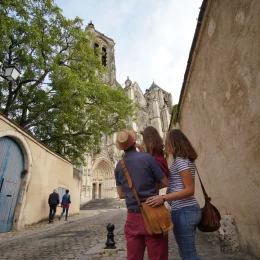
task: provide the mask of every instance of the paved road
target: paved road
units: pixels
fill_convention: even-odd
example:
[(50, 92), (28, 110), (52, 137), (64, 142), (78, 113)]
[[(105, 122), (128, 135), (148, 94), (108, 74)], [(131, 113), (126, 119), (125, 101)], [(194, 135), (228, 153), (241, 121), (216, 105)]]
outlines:
[[(0, 260), (12, 260), (14, 259), (29, 260), (37, 259), (42, 260), (76, 259), (79, 260), (121, 260), (126, 259), (125, 243), (123, 229), (126, 214), (126, 210), (119, 201), (115, 202), (110, 200), (98, 200), (95, 202), (91, 203), (84, 207), (79, 216), (71, 217), (68, 222), (56, 220), (54, 224), (50, 224), (43, 223), (20, 232), (13, 232), (0, 234)], [(211, 235), (206, 235), (199, 232), (197, 238), (197, 248), (200, 255), (203, 260), (256, 260), (249, 256), (238, 253), (230, 255), (222, 254), (219, 249), (217, 236)], [(105, 251), (104, 248), (106, 240), (106, 225), (109, 223), (114, 223), (116, 227), (115, 232), (115, 238), (117, 249)], [(178, 251), (171, 231), (169, 239), (170, 245), (169, 260), (175, 260), (179, 259)], [(148, 259), (146, 255), (145, 259)]]

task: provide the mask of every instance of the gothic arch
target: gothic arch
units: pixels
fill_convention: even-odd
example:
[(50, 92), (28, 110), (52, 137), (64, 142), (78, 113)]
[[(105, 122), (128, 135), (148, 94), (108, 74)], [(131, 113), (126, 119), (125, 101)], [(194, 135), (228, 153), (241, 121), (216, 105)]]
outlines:
[(96, 159), (93, 166), (92, 175), (93, 181), (92, 190), (93, 188), (92, 195), (92, 199), (103, 198), (112, 198), (116, 196), (116, 188), (114, 174), (114, 168), (112, 164), (108, 159), (104, 157), (99, 157), (101, 158)]

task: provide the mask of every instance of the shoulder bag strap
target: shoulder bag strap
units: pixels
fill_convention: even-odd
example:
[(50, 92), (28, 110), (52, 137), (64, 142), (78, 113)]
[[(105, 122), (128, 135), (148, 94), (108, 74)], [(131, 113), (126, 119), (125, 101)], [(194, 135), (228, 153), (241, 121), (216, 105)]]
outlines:
[(132, 191), (134, 195), (139, 206), (141, 206), (141, 203), (135, 188), (131, 179), (130, 175), (126, 166), (124, 160), (119, 161), (121, 162), (121, 165), (126, 177), (128, 184)]
[(196, 171), (198, 175), (200, 182), (204, 197), (207, 198), (209, 198), (207, 194), (201, 179), (197, 168), (195, 163), (194, 163)]

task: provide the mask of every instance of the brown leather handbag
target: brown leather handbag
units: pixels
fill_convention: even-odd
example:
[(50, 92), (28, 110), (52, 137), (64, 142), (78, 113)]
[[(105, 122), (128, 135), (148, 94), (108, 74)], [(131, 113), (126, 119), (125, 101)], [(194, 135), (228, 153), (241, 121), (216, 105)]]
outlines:
[(203, 193), (205, 200), (205, 204), (203, 208), (201, 209), (202, 213), (202, 217), (201, 221), (198, 225), (198, 229), (203, 232), (212, 232), (216, 231), (220, 228), (221, 224), (220, 225), (221, 216), (217, 208), (211, 204), (211, 199), (207, 194), (205, 190), (204, 186), (202, 182), (198, 171), (196, 166), (195, 166), (200, 182)]
[(121, 160), (121, 164), (127, 180), (128, 184), (132, 191), (141, 210), (142, 215), (144, 220), (147, 232), (151, 235), (160, 234), (162, 234), (167, 235), (168, 231), (172, 229), (173, 229), (173, 225), (169, 211), (167, 209), (164, 204), (154, 207), (149, 206), (146, 202), (141, 203), (129, 173), (125, 164), (124, 160)]

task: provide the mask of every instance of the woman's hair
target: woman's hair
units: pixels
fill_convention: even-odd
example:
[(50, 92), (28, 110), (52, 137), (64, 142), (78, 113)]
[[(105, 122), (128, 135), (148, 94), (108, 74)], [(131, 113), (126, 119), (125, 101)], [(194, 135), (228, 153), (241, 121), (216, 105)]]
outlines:
[(146, 148), (146, 152), (147, 152), (153, 155), (154, 154), (162, 155), (164, 154), (163, 150), (164, 146), (163, 144), (163, 140), (159, 134), (156, 128), (155, 128), (151, 126), (147, 126), (142, 133), (143, 137), (143, 141)]
[(172, 154), (174, 158), (179, 157), (192, 160), (196, 160), (198, 156), (195, 150), (192, 146), (190, 142), (187, 137), (183, 134), (181, 130), (177, 129), (173, 129), (168, 132), (166, 139), (166, 144), (165, 146), (167, 155)]

